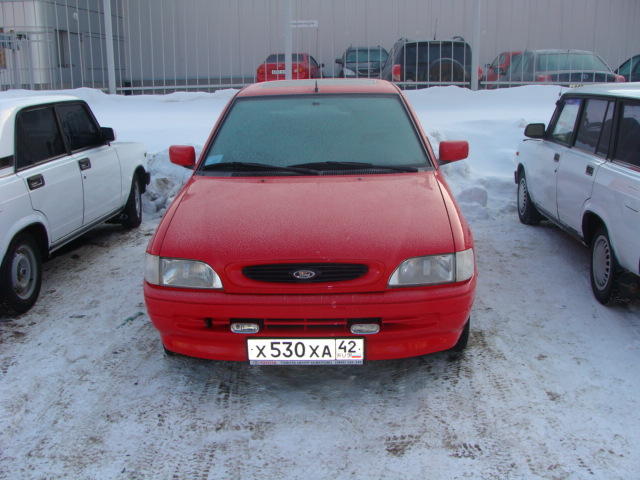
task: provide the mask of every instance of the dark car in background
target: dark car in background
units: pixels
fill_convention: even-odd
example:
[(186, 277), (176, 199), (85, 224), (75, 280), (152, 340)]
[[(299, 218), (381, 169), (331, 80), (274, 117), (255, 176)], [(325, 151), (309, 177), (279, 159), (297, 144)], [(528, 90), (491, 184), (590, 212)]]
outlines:
[[(292, 53), (292, 79), (302, 79), (317, 78), (321, 77), (321, 69), (325, 64), (320, 65), (312, 56), (307, 53)], [(265, 61), (258, 66), (256, 74), (256, 82), (260, 82), (285, 79), (285, 53), (270, 54)]]
[(591, 83), (624, 82), (625, 77), (615, 74), (602, 58), (593, 52), (580, 50), (570, 50), (550, 49), (548, 50), (540, 50), (526, 51), (516, 57), (504, 75), (500, 76), (499, 80), (505, 82), (549, 83), (565, 85), (575, 85)]
[(350, 47), (343, 53), (342, 57), (336, 59), (335, 63), (341, 66), (336, 76), (346, 78), (370, 77), (379, 78), (382, 67), (385, 63), (389, 53), (381, 46), (374, 47)]
[(402, 87), (425, 87), (431, 85), (444, 85), (457, 84), (463, 86), (469, 86), (471, 78), (471, 48), (463, 39), (457, 37), (452, 40), (436, 40), (414, 41), (403, 38), (397, 41), (391, 50), (381, 75), (383, 79), (400, 83)]
[(615, 73), (624, 77), (627, 82), (633, 82), (640, 81), (640, 55), (635, 55), (629, 59), (624, 62), (615, 72)]

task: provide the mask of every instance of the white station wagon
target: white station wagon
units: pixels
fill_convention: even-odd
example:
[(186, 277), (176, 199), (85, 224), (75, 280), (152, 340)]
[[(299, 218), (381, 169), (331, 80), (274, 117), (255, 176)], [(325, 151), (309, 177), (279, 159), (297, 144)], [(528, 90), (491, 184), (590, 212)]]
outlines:
[(636, 284), (640, 273), (640, 82), (622, 85), (597, 85), (569, 90), (561, 97), (548, 127), (543, 124), (530, 124), (526, 127), (524, 140), (517, 155), (517, 167), (515, 178), (518, 188), (517, 200), (519, 217), (522, 223), (535, 224), (545, 217), (581, 239), (591, 250), (591, 284), (595, 297), (604, 305), (617, 298), (620, 280), (632, 279), (630, 284)]
[(82, 100), (69, 96), (38, 96), (0, 100), (0, 260), (0, 310), (15, 313), (25, 312), (35, 303), (41, 287), (41, 261), (54, 251), (104, 221), (117, 220), (129, 228), (137, 227), (142, 219), (141, 196), (149, 182), (144, 145), (136, 143), (113, 143), (115, 137), (112, 129), (100, 127), (87, 104)]

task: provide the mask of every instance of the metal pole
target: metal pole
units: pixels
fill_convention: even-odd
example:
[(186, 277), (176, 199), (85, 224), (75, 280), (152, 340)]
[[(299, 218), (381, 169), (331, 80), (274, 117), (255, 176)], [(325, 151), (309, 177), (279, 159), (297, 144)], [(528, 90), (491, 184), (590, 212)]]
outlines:
[(106, 55), (108, 74), (108, 89), (110, 94), (116, 94), (115, 64), (113, 42), (113, 35), (111, 9), (111, 0), (103, 0), (104, 19), (105, 29)]
[(292, 0), (286, 0), (285, 5), (285, 13), (284, 17), (285, 21), (284, 29), (285, 43), (285, 77), (288, 81), (292, 79), (292, 51), (293, 47), (292, 28), (291, 24), (292, 18)]
[(478, 90), (479, 83), (478, 72), (480, 61), (481, 25), (481, 20), (482, 0), (474, 0), (473, 19), (474, 23), (473, 28), (472, 48), (471, 69), (471, 90)]

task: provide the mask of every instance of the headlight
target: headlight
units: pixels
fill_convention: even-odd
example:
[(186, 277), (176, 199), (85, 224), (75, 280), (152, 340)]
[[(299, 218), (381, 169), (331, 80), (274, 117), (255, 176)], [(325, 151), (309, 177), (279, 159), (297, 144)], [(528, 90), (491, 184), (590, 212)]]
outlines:
[(356, 72), (348, 68), (343, 68), (343, 72), (345, 77), (354, 76), (356, 76)]
[(453, 254), (445, 254), (411, 258), (401, 263), (391, 276), (388, 283), (389, 287), (411, 286), (424, 285), (434, 285), (464, 281), (470, 279), (474, 273), (474, 253), (472, 248), (464, 251)]
[(175, 259), (158, 257), (154, 255), (146, 254), (145, 273), (145, 279), (148, 283), (156, 285), (185, 288), (208, 289), (222, 289), (222, 283), (219, 277), (213, 269), (207, 264), (203, 262), (192, 260)]

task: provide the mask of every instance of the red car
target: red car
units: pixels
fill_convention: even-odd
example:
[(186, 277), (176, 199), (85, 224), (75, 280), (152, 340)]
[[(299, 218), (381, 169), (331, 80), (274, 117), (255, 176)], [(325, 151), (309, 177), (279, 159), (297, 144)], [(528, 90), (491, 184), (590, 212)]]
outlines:
[(502, 52), (496, 57), (492, 63), (485, 66), (486, 72), (482, 78), (482, 81), (487, 89), (494, 89), (498, 86), (494, 84), (486, 84), (486, 82), (495, 82), (499, 80), (500, 76), (505, 74), (513, 59), (522, 53), (521, 51), (513, 51), (509, 52)]
[[(320, 78), (322, 65), (319, 65), (313, 57), (306, 53), (294, 53), (292, 56), (292, 79), (299, 79)], [(285, 79), (285, 54), (271, 54), (257, 69), (256, 76), (256, 82), (260, 82)]]
[(169, 150), (172, 162), (195, 170), (167, 211), (147, 249), (144, 294), (149, 316), (158, 330), (167, 352), (211, 359), (249, 361), (253, 364), (361, 363), (365, 361), (416, 356), (449, 349), (462, 350), (469, 336), (469, 318), (477, 282), (472, 235), (440, 170), (440, 164), (466, 158), (469, 144), (461, 141), (441, 142), (437, 157), (400, 89), (389, 82), (371, 79), (332, 79), (254, 84), (237, 93), (218, 120), (197, 163), (193, 147), (175, 146)]

